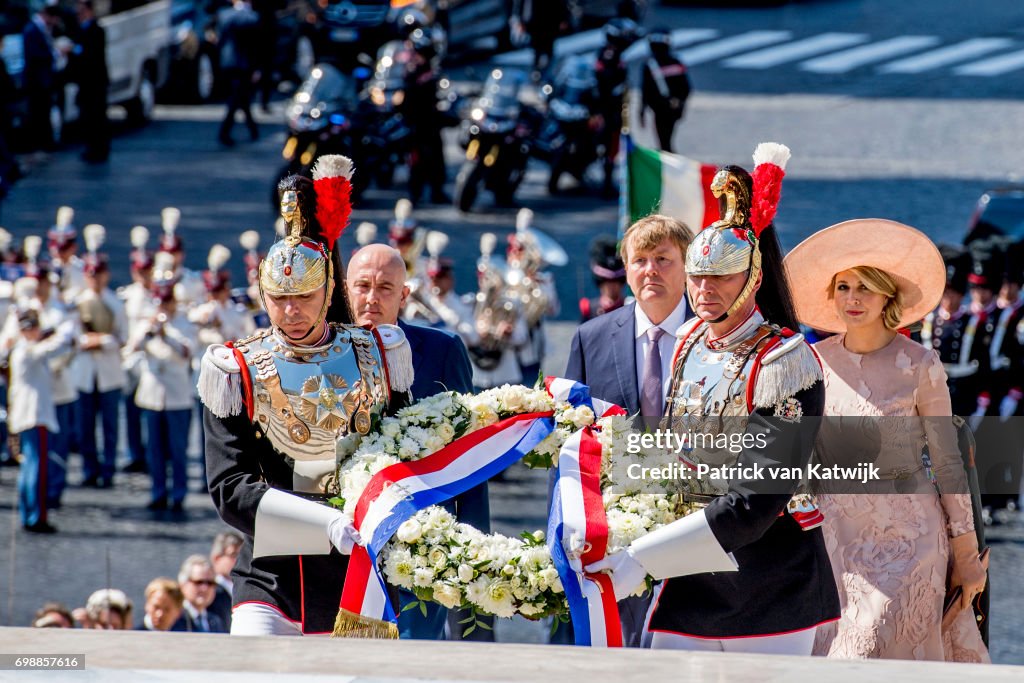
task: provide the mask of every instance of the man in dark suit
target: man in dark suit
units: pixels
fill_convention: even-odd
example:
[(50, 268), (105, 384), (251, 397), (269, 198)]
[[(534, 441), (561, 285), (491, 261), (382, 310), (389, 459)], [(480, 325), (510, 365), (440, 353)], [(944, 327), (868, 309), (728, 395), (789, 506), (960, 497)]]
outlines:
[[(634, 302), (586, 322), (578, 328), (572, 340), (565, 377), (589, 385), (593, 397), (617, 404), (633, 415), (640, 414), (654, 425), (663, 413), (665, 396), (671, 380), (672, 356), (676, 340), (675, 332), (689, 315), (685, 294), (686, 289), (685, 254), (692, 234), (682, 222), (666, 216), (654, 215), (639, 220), (627, 230), (620, 245), (628, 283), (636, 298)], [(650, 600), (648, 596), (620, 601), (620, 611), (625, 645), (641, 647), (647, 607)], [(571, 635), (561, 629), (552, 639), (571, 643)]]
[(215, 596), (216, 581), (213, 567), (207, 558), (201, 555), (192, 555), (185, 560), (179, 573), (178, 580), (184, 599), (182, 614), (178, 621), (171, 630), (183, 630), (191, 632), (228, 633), (228, 628), (218, 615), (208, 610)]
[(82, 128), (85, 139), (85, 149), (82, 155), (83, 160), (89, 163), (104, 163), (108, 159), (110, 147), (110, 134), (107, 113), (107, 99), (109, 80), (106, 58), (106, 38), (104, 29), (97, 23), (92, 0), (78, 0), (77, 9), (80, 31), (71, 62), (75, 79), (79, 87), (77, 102), (81, 115)]
[(54, 142), (50, 113), (55, 101), (55, 95), (58, 82), (55, 68), (57, 53), (52, 34), (60, 21), (60, 7), (55, 3), (47, 3), (24, 28), (22, 33), (24, 58), (23, 85), (27, 101), (26, 136), (30, 150), (47, 152), (52, 149)]
[[(414, 372), (414, 382), (410, 390), (414, 401), (445, 391), (472, 392), (472, 371), (466, 346), (458, 336), (447, 331), (410, 324), (398, 318), (409, 294), (409, 287), (405, 285), (406, 267), (399, 250), (383, 244), (372, 244), (358, 250), (349, 262), (347, 270), (347, 284), (353, 316), (359, 325), (397, 324), (404, 331), (411, 348)], [(435, 603), (428, 603), (426, 618), (418, 608), (399, 612), (399, 628), (402, 639), (442, 639), (447, 610)], [(486, 533), (490, 533), (489, 500), (486, 482), (456, 497), (445, 506), (462, 521)], [(469, 637), (473, 640), (493, 640), (493, 631), (477, 628)], [(414, 601), (415, 597), (404, 590), (401, 594), (402, 607)]]
[(223, 10), (219, 16), (220, 67), (229, 85), (226, 115), (219, 129), (219, 141), (226, 146), (232, 146), (234, 142), (231, 135), (236, 112), (242, 112), (252, 140), (257, 140), (258, 129), (251, 112), (251, 103), (253, 92), (257, 59), (259, 30), (259, 17), (247, 0), (235, 0), (231, 8)]

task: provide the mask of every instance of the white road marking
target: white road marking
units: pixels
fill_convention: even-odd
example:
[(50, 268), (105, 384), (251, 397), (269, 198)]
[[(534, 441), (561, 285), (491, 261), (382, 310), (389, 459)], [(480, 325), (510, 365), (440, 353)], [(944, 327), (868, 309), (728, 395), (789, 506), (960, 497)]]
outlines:
[(956, 75), (964, 75), (989, 77), (1001, 75), (1024, 67), (1024, 50), (1022, 50), (957, 67), (952, 71)]
[(809, 60), (798, 65), (803, 70), (818, 73), (844, 73), (862, 66), (933, 46), (940, 41), (936, 36), (901, 36), (877, 42)]
[(728, 59), (723, 62), (724, 66), (732, 68), (766, 69), (786, 63), (862, 43), (869, 41), (869, 36), (862, 34), (838, 33), (825, 33), (789, 43), (752, 52)]
[(789, 40), (793, 35), (788, 31), (751, 31), (746, 33), (728, 37), (682, 51), (682, 59), (688, 65), (692, 66), (732, 55), (739, 52)]
[(944, 47), (918, 55), (883, 65), (878, 68), (880, 73), (890, 73), (913, 74), (968, 60), (1012, 45), (1014, 41), (1004, 38), (974, 38), (952, 45)]

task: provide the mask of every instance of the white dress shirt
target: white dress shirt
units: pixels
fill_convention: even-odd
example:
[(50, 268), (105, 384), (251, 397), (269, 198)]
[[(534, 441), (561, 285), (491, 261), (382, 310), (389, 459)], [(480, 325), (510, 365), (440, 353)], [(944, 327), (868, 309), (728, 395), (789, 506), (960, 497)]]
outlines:
[[(663, 389), (663, 395), (667, 394), (671, 380), (672, 368), (672, 357), (677, 340), (676, 333), (685, 320), (687, 310), (685, 294), (680, 300), (675, 309), (657, 326), (664, 332), (658, 343), (658, 350), (661, 356), (661, 365)], [(638, 388), (643, 386), (643, 370), (650, 344), (647, 333), (650, 328), (655, 326), (637, 303), (634, 309), (635, 313), (636, 372)]]

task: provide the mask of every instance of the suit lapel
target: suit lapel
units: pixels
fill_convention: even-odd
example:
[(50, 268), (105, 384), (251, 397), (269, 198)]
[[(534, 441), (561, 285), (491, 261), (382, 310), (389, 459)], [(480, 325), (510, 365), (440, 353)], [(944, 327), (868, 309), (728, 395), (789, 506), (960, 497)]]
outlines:
[(616, 374), (619, 382), (621, 395), (626, 399), (624, 407), (631, 415), (639, 411), (639, 391), (636, 375), (636, 354), (634, 312), (635, 303), (621, 309), (615, 320), (611, 335), (611, 348), (614, 360)]

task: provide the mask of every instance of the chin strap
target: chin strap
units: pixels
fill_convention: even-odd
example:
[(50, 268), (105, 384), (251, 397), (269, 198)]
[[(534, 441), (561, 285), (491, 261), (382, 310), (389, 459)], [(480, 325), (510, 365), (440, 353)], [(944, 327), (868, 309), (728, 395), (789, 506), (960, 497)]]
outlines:
[[(743, 289), (725, 313), (713, 320), (707, 322), (710, 324), (718, 324), (724, 322), (741, 309), (750, 296), (754, 294), (754, 289), (761, 271), (761, 252), (755, 243), (751, 255), (751, 263), (748, 273), (747, 279)], [(692, 311), (697, 312), (696, 303), (687, 288), (687, 296)]]

